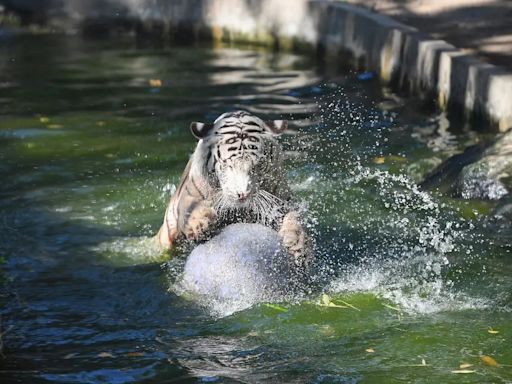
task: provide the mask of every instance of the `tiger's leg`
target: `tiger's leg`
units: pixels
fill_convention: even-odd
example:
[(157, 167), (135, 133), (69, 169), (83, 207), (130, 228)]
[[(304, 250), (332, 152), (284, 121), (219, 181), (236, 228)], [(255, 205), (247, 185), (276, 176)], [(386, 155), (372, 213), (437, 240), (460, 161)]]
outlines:
[(176, 200), (174, 196), (173, 196), (170, 201), (166, 210), (163, 223), (158, 232), (156, 238), (160, 246), (167, 249), (173, 248), (172, 247), (179, 234), (178, 226), (175, 212), (176, 206), (175, 208)]
[(279, 234), (281, 237), (284, 245), (294, 259), (294, 262), (298, 265), (307, 265), (311, 260), (312, 252), (309, 238), (300, 222), (298, 213), (294, 211), (290, 211), (284, 216), (282, 224), (279, 230)]
[(160, 245), (165, 248), (172, 248), (175, 242), (180, 238), (185, 237), (189, 240), (198, 240), (202, 238), (210, 227), (211, 224), (216, 215), (213, 209), (208, 206), (205, 202), (187, 201), (191, 198), (180, 198), (179, 204), (173, 196), (169, 204), (164, 217), (164, 221), (157, 235), (157, 239)]
[(188, 240), (200, 240), (204, 238), (214, 221), (216, 216), (215, 212), (209, 205), (204, 202), (196, 205), (194, 204), (186, 219), (183, 224), (182, 231)]

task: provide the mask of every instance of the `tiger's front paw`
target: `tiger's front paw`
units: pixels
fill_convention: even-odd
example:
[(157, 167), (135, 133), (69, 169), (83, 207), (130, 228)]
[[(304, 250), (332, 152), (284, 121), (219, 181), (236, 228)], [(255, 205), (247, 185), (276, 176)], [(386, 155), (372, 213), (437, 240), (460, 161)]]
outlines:
[(292, 212), (284, 216), (284, 218), (279, 233), (282, 239), (284, 245), (294, 260), (295, 264), (300, 265), (305, 265), (309, 263), (309, 255), (310, 251), (309, 247), (307, 234), (300, 223), (297, 214)]
[(185, 235), (188, 240), (193, 240), (197, 241), (202, 239), (206, 233), (214, 219), (216, 215), (214, 210), (208, 207), (199, 207), (193, 211), (190, 215), (186, 226), (184, 232)]

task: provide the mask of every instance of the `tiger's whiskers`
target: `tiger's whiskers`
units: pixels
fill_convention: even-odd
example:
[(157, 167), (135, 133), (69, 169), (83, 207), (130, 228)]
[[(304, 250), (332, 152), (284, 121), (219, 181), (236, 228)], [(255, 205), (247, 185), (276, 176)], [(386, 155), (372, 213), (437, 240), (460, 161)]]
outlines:
[(230, 217), (236, 216), (240, 217), (249, 216), (256, 222), (266, 226), (272, 226), (279, 218), (283, 216), (286, 202), (265, 190), (260, 190), (251, 196), (249, 204), (247, 207), (239, 207), (234, 203), (232, 199), (228, 197), (220, 191), (213, 198), (213, 206), (216, 213), (219, 217), (227, 219)]

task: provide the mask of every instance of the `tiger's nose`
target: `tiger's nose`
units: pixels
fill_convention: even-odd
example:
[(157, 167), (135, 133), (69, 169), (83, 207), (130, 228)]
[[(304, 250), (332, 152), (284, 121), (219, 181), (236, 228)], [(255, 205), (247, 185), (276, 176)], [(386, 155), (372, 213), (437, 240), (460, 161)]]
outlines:
[(238, 192), (238, 198), (240, 202), (244, 202), (247, 198), (247, 196), (248, 194), (244, 192)]

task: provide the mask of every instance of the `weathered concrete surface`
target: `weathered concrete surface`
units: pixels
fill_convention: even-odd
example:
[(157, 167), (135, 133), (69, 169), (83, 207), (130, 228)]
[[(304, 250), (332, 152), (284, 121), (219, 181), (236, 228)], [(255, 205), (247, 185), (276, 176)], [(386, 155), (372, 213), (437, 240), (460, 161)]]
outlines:
[(343, 0), (349, 3), (389, 16), (403, 23), (414, 27), (435, 37), (446, 41), (465, 51), (482, 58), (486, 62), (512, 69), (512, 1), (506, 0), (406, 0)]
[(493, 143), (480, 144), (467, 148), (465, 152), (451, 157), (438, 167), (422, 182), (421, 187), (429, 189), (437, 189), (443, 193), (447, 193), (455, 197), (460, 197), (468, 199), (481, 199), (498, 200), (512, 193), (512, 130), (498, 137)]
[[(500, 131), (506, 131), (512, 127), (512, 73), (498, 67), (480, 61), (470, 54), (460, 50), (442, 40), (432, 38), (414, 29), (384, 16), (356, 7), (335, 1), (277, 0), (88, 0), (48, 1), (47, 13), (49, 21), (58, 22), (64, 14), (76, 27), (119, 25), (132, 26), (137, 33), (159, 35), (182, 41), (208, 38), (227, 41), (247, 41), (268, 44), (278, 48), (308, 48), (350, 64), (354, 67), (377, 72), (383, 80), (430, 101), (470, 122), (481, 122)], [(14, 9), (23, 3), (26, 11), (27, 4), (39, 2), (26, 0), (0, 0), (6, 6)]]

